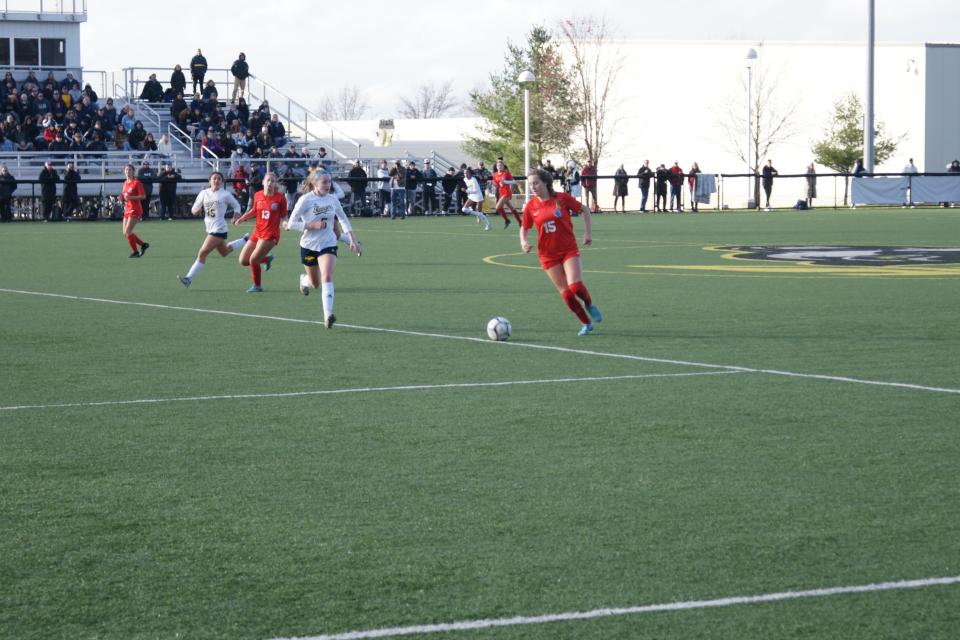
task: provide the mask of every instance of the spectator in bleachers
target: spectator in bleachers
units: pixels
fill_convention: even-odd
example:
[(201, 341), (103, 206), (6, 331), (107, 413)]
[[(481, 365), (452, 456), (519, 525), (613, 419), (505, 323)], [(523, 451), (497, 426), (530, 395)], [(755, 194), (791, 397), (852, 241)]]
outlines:
[(204, 85), (204, 79), (207, 69), (207, 60), (203, 55), (201, 49), (198, 48), (196, 54), (191, 60), (190, 67), (193, 84), (193, 92), (196, 93), (198, 86), (202, 89)]
[(78, 184), (82, 179), (79, 172), (75, 168), (73, 161), (67, 161), (66, 168), (63, 178), (64, 184), (62, 202), (62, 215), (68, 217), (76, 215), (80, 212), (81, 206), (80, 199), (78, 193)]
[[(51, 107), (51, 111), (56, 119), (59, 121), (63, 119), (70, 107), (63, 99), (63, 97), (58, 90), (54, 90), (50, 101)], [(67, 97), (69, 103), (69, 94)]]
[(199, 111), (204, 108), (204, 101), (200, 93), (195, 92), (188, 106), (191, 110), (195, 110)]
[(247, 79), (250, 76), (248, 63), (246, 61), (245, 53), (240, 52), (238, 58), (231, 67), (231, 72), (234, 78), (234, 82), (232, 96), (232, 100), (236, 100), (239, 92), (240, 97), (244, 97)]
[[(331, 157), (328, 156), (326, 148), (322, 146), (318, 148), (318, 150), (315, 159), (319, 166), (328, 172), (332, 172), (334, 161)], [(399, 188), (405, 188), (402, 183)], [(399, 160), (397, 164), (400, 164)]]
[(162, 102), (164, 92), (163, 87), (157, 79), (156, 74), (150, 74), (148, 81), (144, 85), (139, 98), (149, 103), (158, 103)]
[(86, 151), (86, 143), (83, 138), (79, 131), (76, 131), (70, 139), (70, 144), (68, 150), (72, 153), (80, 153)]
[(222, 149), (220, 156), (226, 158), (232, 156), (237, 147), (232, 137), (227, 132), (223, 131), (218, 134), (218, 140)]
[(286, 133), (284, 125), (279, 119), (279, 115), (275, 113), (271, 117), (269, 125), (269, 132), (276, 145), (281, 146), (286, 143)]
[(269, 132), (269, 126), (265, 124), (261, 128), (260, 133), (256, 136), (257, 143), (261, 150), (267, 150), (273, 146), (273, 140)]
[(48, 149), (53, 152), (60, 153), (69, 151), (70, 147), (70, 141), (65, 138), (62, 131), (58, 129), (54, 141), (49, 145)]
[(86, 149), (87, 153), (94, 152), (104, 152), (107, 150), (105, 138), (100, 133), (95, 131), (91, 139), (87, 144)]
[(14, 142), (3, 133), (0, 133), (0, 152), (5, 153), (10, 153), (14, 152), (15, 148)]
[(6, 163), (0, 166), (0, 222), (6, 223), (12, 221), (12, 212), (11, 207), (13, 195), (17, 188), (17, 182), (14, 176), (10, 173)]
[(116, 151), (128, 151), (132, 149), (128, 141), (128, 135), (127, 131), (122, 123), (118, 123), (113, 133), (113, 140)]
[(181, 67), (178, 63), (175, 66), (170, 79), (170, 85), (173, 90), (174, 94), (184, 94), (186, 87), (186, 80)]
[(27, 76), (21, 84), (21, 91), (29, 92), (34, 88), (39, 86), (39, 81), (34, 70), (29, 71)]
[(133, 107), (129, 104), (123, 109), (123, 114), (118, 121), (124, 126), (125, 131), (132, 131), (137, 121)]
[(12, 138), (14, 142), (16, 152), (22, 152), (33, 151), (35, 147), (33, 141), (33, 137), (25, 133), (25, 126), (22, 124), (17, 124)]
[(72, 72), (67, 72), (64, 78), (60, 83), (59, 88), (60, 86), (61, 93), (66, 93), (70, 91), (70, 90), (77, 81)]
[(51, 219), (53, 215), (53, 211), (56, 199), (56, 185), (60, 180), (59, 176), (53, 166), (52, 161), (47, 160), (38, 177), (41, 188), (41, 199), (43, 219), (46, 221)]
[(237, 102), (236, 107), (237, 116), (241, 123), (245, 126), (249, 122), (250, 116), (249, 107), (242, 96)]
[(146, 132), (146, 134), (140, 148), (142, 151), (149, 152), (157, 152), (158, 146), (152, 132)]
[(160, 139), (156, 144), (156, 148), (155, 151), (159, 153), (163, 157), (169, 157), (173, 154), (172, 144), (167, 133), (162, 133)]
[(105, 104), (105, 110), (104, 115), (106, 122), (105, 129), (109, 130), (113, 129), (117, 121), (117, 112), (114, 107), (113, 98), (107, 98)]
[(133, 127), (128, 134), (128, 142), (131, 150), (143, 150), (143, 143), (146, 137), (147, 132), (144, 128), (142, 121), (136, 120)]
[(204, 101), (208, 101), (209, 103), (210, 98), (218, 98), (218, 90), (215, 83), (212, 79), (207, 81), (206, 85), (202, 89), (201, 95)]
[(171, 118), (177, 125), (182, 127), (182, 123), (186, 116), (185, 110), (186, 112), (188, 110), (188, 106), (181, 92), (177, 92), (171, 104), (170, 109), (170, 114)]
[(67, 90), (68, 95), (70, 96), (72, 105), (79, 103), (83, 96), (83, 93), (80, 86), (79, 82), (73, 81)]
[[(99, 97), (93, 89), (89, 83), (84, 85), (82, 95), (89, 99), (90, 105), (96, 105), (99, 99)], [(73, 84), (77, 85), (80, 83), (75, 83)]]

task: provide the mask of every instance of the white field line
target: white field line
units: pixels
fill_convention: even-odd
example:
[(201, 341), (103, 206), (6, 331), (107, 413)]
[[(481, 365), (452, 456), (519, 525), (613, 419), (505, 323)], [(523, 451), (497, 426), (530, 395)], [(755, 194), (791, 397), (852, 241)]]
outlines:
[(151, 404), (178, 402), (198, 402), (207, 401), (288, 398), (359, 393), (369, 393), (426, 390), (436, 390), (548, 384), (630, 380), (653, 378), (669, 378), (735, 374), (741, 372), (733, 371), (712, 371), (663, 374), (641, 374), (612, 376), (482, 382), (407, 385), (376, 387), (369, 387), (248, 394), (216, 395), (137, 399), (48, 404), (0, 406), (0, 411), (16, 411), (21, 410)]
[[(808, 379), (908, 389), (951, 394), (960, 394), (960, 388), (937, 387), (907, 383), (873, 380), (841, 376), (802, 373), (772, 369), (765, 369), (682, 360), (612, 353), (519, 342), (494, 342), (484, 338), (443, 334), (338, 323), (337, 327), (366, 331), (464, 341), (509, 347), (535, 349), (628, 360), (751, 373), (758, 373), (803, 379)], [(318, 325), (323, 325), (322, 321), (291, 318), (239, 312), (97, 298), (0, 288), (0, 293), (8, 293), (112, 304), (202, 313)]]
[(530, 625), (660, 612), (725, 607), (739, 605), (794, 600), (803, 598), (826, 597), (847, 594), (877, 592), (959, 584), (960, 576), (945, 577), (823, 588), (801, 591), (792, 591), (746, 596), (737, 596), (712, 599), (637, 606), (622, 608), (608, 608), (534, 616), (517, 616), (509, 618), (488, 619), (424, 625), (375, 629), (295, 638), (277, 638), (273, 640), (362, 640), (374, 638), (386, 638), (418, 634), (446, 633), (451, 632), (523, 625)]

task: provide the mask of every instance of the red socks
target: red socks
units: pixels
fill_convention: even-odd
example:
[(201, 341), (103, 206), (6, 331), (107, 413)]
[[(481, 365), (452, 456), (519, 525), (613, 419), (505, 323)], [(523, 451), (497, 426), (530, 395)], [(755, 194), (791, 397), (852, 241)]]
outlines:
[(522, 222), (522, 219), (520, 213), (515, 209), (511, 208), (513, 214), (518, 224)]
[(589, 324), (592, 322), (581, 304), (577, 299), (577, 295), (569, 288), (561, 293), (561, 294), (567, 306), (580, 320), (582, 324)]
[(142, 242), (136, 234), (131, 234), (127, 236), (127, 240), (133, 252), (138, 252), (138, 245), (143, 244)]
[(578, 281), (578, 282), (568, 284), (568, 290), (582, 300), (584, 304), (588, 306), (592, 305), (592, 300), (587, 288), (582, 284), (584, 283)]
[(251, 263), (250, 266), (253, 282), (257, 286), (261, 286), (261, 282), (262, 270), (259, 262), (255, 263)]
[(503, 219), (506, 223), (509, 221), (506, 213), (503, 207), (499, 207), (496, 211)]

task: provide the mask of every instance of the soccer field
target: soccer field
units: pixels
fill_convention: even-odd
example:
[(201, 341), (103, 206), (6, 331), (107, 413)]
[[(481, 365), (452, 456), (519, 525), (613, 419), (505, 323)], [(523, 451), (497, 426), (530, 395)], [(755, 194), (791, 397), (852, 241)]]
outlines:
[[(471, 218), (356, 219), (363, 258), (342, 247), (336, 274), (336, 327), (324, 329), (319, 295), (298, 293), (298, 234), (285, 233), (261, 294), (248, 294), (249, 270), (214, 255), (188, 290), (174, 278), (188, 269), (204, 236), (201, 221), (145, 222), (136, 229), (152, 248), (134, 261), (116, 223), (10, 224), (0, 231), (0, 638), (221, 638), (225, 639), (430, 637), (455, 639), (956, 638), (960, 620), (960, 250), (917, 263), (918, 248), (957, 248), (958, 209), (595, 216), (593, 247), (582, 250), (586, 284), (605, 317), (592, 336), (577, 338), (578, 324), (532, 256), (520, 253), (515, 226), (484, 233)], [(498, 314), (511, 319), (514, 336), (504, 344), (485, 339), (484, 324)], [(826, 247), (911, 247), (833, 261)], [(795, 259), (762, 260), (760, 247), (794, 247)]]

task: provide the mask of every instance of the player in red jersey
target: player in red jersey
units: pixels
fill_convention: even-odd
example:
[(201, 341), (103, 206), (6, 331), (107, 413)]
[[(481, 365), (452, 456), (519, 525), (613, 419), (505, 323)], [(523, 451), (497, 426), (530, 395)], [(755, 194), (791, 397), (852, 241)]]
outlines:
[(124, 167), (125, 181), (122, 186), (120, 198), (124, 204), (123, 224), (122, 230), (132, 250), (129, 258), (138, 258), (145, 254), (150, 245), (133, 232), (136, 225), (142, 218), (143, 210), (143, 202), (146, 198), (144, 186), (136, 177), (136, 170), (132, 164), (128, 164)]
[(504, 207), (509, 207), (517, 222), (521, 222), (520, 213), (512, 206), (512, 187), (515, 182), (515, 180), (501, 159), (496, 164), (492, 179), (498, 194), (498, 199), (495, 209), (497, 213), (501, 215), (505, 222), (504, 228), (509, 227), (510, 221), (506, 214)]
[(599, 323), (602, 319), (600, 311), (593, 303), (590, 295), (582, 281), (582, 272), (577, 240), (573, 230), (572, 213), (580, 212), (584, 223), (583, 245), (592, 245), (592, 226), (589, 208), (568, 194), (554, 192), (551, 175), (543, 170), (532, 170), (527, 178), (530, 189), (534, 195), (524, 208), (519, 237), (522, 250), (528, 254), (532, 248), (526, 238), (530, 229), (536, 225), (538, 237), (537, 242), (538, 254), (543, 268), (562, 296), (566, 304), (582, 323), (578, 336), (587, 336), (593, 329), (592, 320)]
[(281, 222), (287, 215), (287, 204), (285, 195), (278, 192), (279, 181), (273, 172), (268, 172), (263, 178), (263, 190), (255, 193), (251, 207), (246, 213), (234, 219), (234, 224), (239, 224), (255, 216), (257, 220), (254, 231), (249, 240), (240, 253), (239, 261), (242, 266), (250, 266), (253, 282), (248, 292), (253, 293), (262, 292), (261, 279), (262, 272), (261, 265), (268, 271), (274, 258), (270, 252), (279, 243)]

